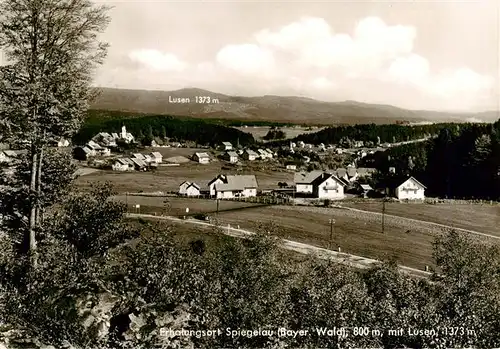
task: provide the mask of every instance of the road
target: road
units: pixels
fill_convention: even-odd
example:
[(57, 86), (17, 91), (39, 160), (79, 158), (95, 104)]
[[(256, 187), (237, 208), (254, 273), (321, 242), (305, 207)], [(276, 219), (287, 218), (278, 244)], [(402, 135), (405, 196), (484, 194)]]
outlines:
[[(312, 254), (323, 259), (328, 259), (341, 264), (361, 269), (367, 269), (377, 265), (381, 261), (360, 256), (338, 252), (294, 241), (282, 239), (282, 248), (304, 254)], [(133, 218), (141, 218), (161, 220), (167, 220), (187, 224), (194, 224), (213, 228), (217, 225), (193, 219), (184, 219), (168, 216), (159, 216), (144, 214), (128, 213), (126, 217)], [(226, 227), (222, 227), (223, 232), (227, 235), (239, 238), (244, 238), (256, 234), (250, 231), (231, 227), (229, 225)], [(404, 266), (399, 266), (400, 270), (406, 274), (421, 278), (431, 277), (431, 273), (416, 269)]]

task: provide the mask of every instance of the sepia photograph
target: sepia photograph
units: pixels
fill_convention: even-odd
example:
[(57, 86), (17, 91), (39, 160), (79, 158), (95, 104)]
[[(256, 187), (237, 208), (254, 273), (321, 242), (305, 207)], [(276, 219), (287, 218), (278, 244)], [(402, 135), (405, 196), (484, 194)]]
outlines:
[(472, 348), (483, 349), (500, 348), (500, 0), (364, 0), (360, 1), (226, 0), (0, 0), (0, 349), (189, 349)]

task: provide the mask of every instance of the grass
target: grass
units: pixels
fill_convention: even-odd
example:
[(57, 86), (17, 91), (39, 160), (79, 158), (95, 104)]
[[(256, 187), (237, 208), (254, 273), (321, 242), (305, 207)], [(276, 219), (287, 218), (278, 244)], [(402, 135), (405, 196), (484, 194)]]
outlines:
[[(216, 200), (175, 197), (160, 197), (132, 196), (118, 195), (113, 198), (122, 202), (128, 202), (129, 212), (137, 212), (134, 208), (136, 204), (140, 205), (139, 213), (152, 213), (156, 212), (159, 216), (164, 211), (165, 207), (165, 200), (167, 200), (169, 204), (168, 215), (178, 216), (186, 214), (186, 208), (189, 208), (189, 214), (206, 213), (215, 213), (217, 210), (217, 204)], [(262, 207), (258, 204), (234, 201), (227, 201), (219, 200), (219, 212), (237, 210), (252, 207)]]
[(278, 207), (270, 208), (255, 208), (234, 212), (223, 212), (219, 214), (219, 220), (224, 224), (240, 225), (242, 229), (254, 230), (259, 222), (266, 223), (274, 223), (276, 227), (275, 233), (280, 237), (320, 247), (328, 248), (330, 232), (329, 219), (334, 218), (333, 248), (340, 246), (343, 252), (378, 259), (385, 259), (394, 258), (401, 264), (411, 267), (422, 269), (427, 265), (432, 265), (432, 246), (435, 236), (433, 232), (414, 231), (407, 233), (407, 226), (395, 224), (386, 224), (384, 234), (381, 233), (381, 223), (368, 219), (347, 217), (339, 214), (337, 210), (324, 210), (324, 212), (306, 212), (293, 209), (282, 209)]
[[(386, 213), (402, 217), (426, 221), (453, 226), (459, 228), (471, 230), (493, 235), (500, 236), (500, 205), (476, 204), (438, 204), (434, 205), (419, 203), (386, 203)], [(363, 202), (361, 203), (342, 203), (345, 206), (368, 211), (381, 213), (383, 205), (379, 202)]]
[[(221, 173), (232, 174), (255, 174), (260, 189), (273, 188), (277, 188), (278, 182), (293, 183), (293, 173), (287, 172), (274, 172), (265, 168), (269, 166), (264, 164), (256, 171), (249, 170), (238, 172), (235, 170), (222, 170), (222, 167), (226, 166), (225, 163), (216, 161), (206, 165), (199, 164), (194, 162), (185, 163), (175, 167), (161, 167), (155, 172), (127, 172), (101, 171), (89, 174), (78, 178), (76, 183), (81, 187), (88, 187), (91, 183), (108, 181), (111, 182), (119, 193), (134, 192), (178, 191), (180, 184), (184, 181), (188, 181), (195, 182), (203, 188), (207, 186), (209, 181)], [(252, 167), (259, 167), (256, 163)]]

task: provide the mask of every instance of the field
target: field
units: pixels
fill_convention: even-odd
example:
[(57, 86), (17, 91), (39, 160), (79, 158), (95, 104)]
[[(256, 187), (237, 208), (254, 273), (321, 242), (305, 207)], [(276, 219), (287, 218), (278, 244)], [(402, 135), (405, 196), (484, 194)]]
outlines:
[[(317, 132), (324, 128), (313, 127), (315, 128), (310, 129), (307, 127), (280, 127), (280, 129), (286, 133), (286, 139), (291, 139), (296, 137), (301, 134)], [(241, 131), (252, 134), (255, 139), (259, 140), (267, 134), (270, 128), (271, 127), (258, 127), (251, 126), (247, 127), (233, 127)]]
[[(386, 213), (392, 215), (453, 226), (459, 228), (482, 232), (483, 233), (500, 236), (500, 205), (476, 204), (438, 204), (434, 205), (418, 203), (386, 203)], [(379, 213), (383, 210), (381, 202), (364, 202), (362, 203), (343, 203), (344, 206)]]
[[(229, 224), (253, 231), (258, 230), (262, 223), (271, 225), (274, 234), (284, 238), (320, 247), (328, 247), (330, 236), (330, 219), (335, 219), (332, 231), (332, 247), (337, 249), (340, 245), (343, 252), (378, 259), (385, 259), (394, 258), (400, 264), (415, 268), (424, 269), (426, 265), (433, 265), (432, 252), (432, 243), (437, 235), (443, 232), (442, 228), (423, 222), (417, 224), (404, 218), (386, 216), (382, 234), (382, 219), (379, 215), (343, 209), (294, 206), (272, 206), (262, 207), (241, 202), (221, 202), (217, 220), (223, 225)], [(182, 215), (186, 207), (190, 207), (190, 212), (209, 212), (213, 217), (216, 206), (215, 201), (191, 199), (170, 198), (172, 209), (171, 215)], [(482, 207), (478, 205), (472, 211), (477, 219), (484, 217), (491, 213), (489, 207)], [(162, 198), (142, 198), (142, 204), (148, 204), (147, 210), (154, 210), (153, 206), (161, 203)], [(446, 211), (451, 211), (453, 207), (446, 207), (442, 206), (435, 210), (434, 217), (442, 215)], [(480, 232), (489, 233), (495, 233), (488, 224), (481, 228), (476, 227)], [(459, 226), (458, 214), (454, 219), (450, 219), (448, 224)], [(428, 210), (427, 215), (432, 216), (432, 212)], [(491, 240), (484, 237), (478, 237), (483, 240)], [(396, 209), (391, 207), (393, 214)], [(500, 236), (498, 229), (495, 234)]]
[[(125, 195), (118, 195), (114, 197), (114, 199), (122, 202), (127, 203), (130, 212), (135, 212), (152, 214), (156, 213), (159, 215), (162, 213), (177, 216), (186, 214), (186, 208), (189, 208), (189, 214), (206, 213), (215, 213), (217, 210), (217, 204), (216, 200), (190, 198), (174, 197), (156, 197)], [(233, 201), (227, 201), (219, 200), (219, 212), (224, 211), (240, 210), (245, 208), (254, 207), (261, 207), (261, 205), (257, 204)], [(139, 210), (134, 209), (136, 204), (140, 205)]]
[[(271, 171), (266, 164), (259, 165), (259, 163), (252, 164), (252, 167), (259, 169), (252, 171), (248, 170), (239, 172), (235, 170), (223, 170), (222, 167), (226, 166), (224, 162), (217, 161), (204, 165), (192, 161), (175, 167), (159, 167), (157, 171), (153, 172), (128, 172), (100, 171), (77, 178), (77, 184), (82, 187), (87, 187), (90, 183), (107, 181), (111, 182), (119, 193), (132, 192), (154, 192), (159, 191), (168, 192), (173, 191), (177, 192), (180, 184), (184, 181), (188, 181), (195, 182), (203, 188), (207, 187), (209, 181), (221, 173), (232, 174), (255, 174), (260, 189), (273, 188), (277, 188), (278, 182), (284, 181), (289, 183), (293, 183), (293, 173), (289, 172), (281, 172)], [(167, 153), (172, 157), (179, 153), (176, 148), (175, 151), (169, 151), (169, 148), (162, 148), (162, 152)], [(194, 149), (187, 149), (192, 154)]]

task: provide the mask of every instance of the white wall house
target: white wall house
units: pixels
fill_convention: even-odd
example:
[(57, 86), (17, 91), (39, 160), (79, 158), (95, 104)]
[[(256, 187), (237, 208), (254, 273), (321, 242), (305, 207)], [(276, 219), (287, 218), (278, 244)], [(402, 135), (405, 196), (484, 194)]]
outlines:
[(115, 171), (127, 171), (129, 170), (129, 166), (128, 162), (121, 158), (120, 158), (116, 160), (116, 161), (112, 166), (112, 170)]
[(233, 148), (232, 144), (229, 142), (222, 142), (222, 149), (228, 151), (228, 150), (232, 150)]
[(152, 152), (150, 155), (154, 162), (159, 164), (163, 162), (162, 154), (158, 152)]
[(225, 179), (225, 176), (223, 175), (218, 175), (218, 176), (211, 180), (208, 184), (210, 196), (212, 196), (212, 197), (216, 195), (215, 186), (217, 184), (219, 184), (224, 183)]
[(271, 154), (265, 150), (263, 149), (258, 149), (258, 153), (260, 158), (263, 159), (272, 159), (272, 154)]
[(236, 152), (232, 151), (228, 151), (223, 155), (223, 159), (230, 162), (230, 163), (234, 163), (238, 162), (238, 154)]
[(247, 151), (246, 149), (242, 155), (242, 157), (246, 160), (252, 161), (256, 160), (259, 156), (255, 151), (251, 150), (248, 149)]
[(200, 196), (200, 186), (195, 183), (190, 183), (187, 187), (185, 193), (186, 196)]
[(60, 147), (68, 147), (70, 144), (69, 140), (62, 138), (58, 141), (57, 146)]
[(313, 181), (320, 176), (324, 172), (320, 171), (311, 171), (313, 172), (300, 173), (296, 173), (294, 176), (294, 180), (296, 188), (296, 193), (302, 193), (309, 194), (313, 193)]
[(321, 176), (316, 179), (313, 183), (313, 193), (315, 197), (322, 199), (340, 199), (344, 198), (344, 188), (345, 184), (335, 176), (324, 172)]
[(135, 158), (131, 158), (131, 159), (135, 166), (135, 170), (136, 169), (140, 171), (146, 171), (147, 169), (147, 164), (141, 159)]
[(193, 160), (196, 161), (201, 164), (207, 164), (210, 162), (210, 158), (208, 154), (206, 153), (195, 153), (193, 156)]
[(191, 185), (191, 182), (185, 181), (179, 185), (179, 189), (178, 193), (181, 195), (186, 195), (187, 192), (187, 188)]
[(255, 175), (219, 175), (210, 182), (209, 185), (210, 195), (214, 196), (218, 199), (225, 199), (243, 197), (255, 197), (257, 194), (258, 184)]
[(146, 159), (146, 158), (143, 154), (139, 153), (135, 153), (131, 155), (133, 155), (133, 158), (139, 159), (145, 161)]
[(104, 147), (100, 150), (99, 154), (102, 156), (110, 156), (111, 154), (111, 150), (108, 148)]
[(352, 182), (356, 181), (358, 179), (358, 175), (357, 170), (355, 167), (348, 167), (347, 170), (347, 176), (349, 181)]
[(394, 189), (394, 193), (397, 198), (401, 200), (406, 200), (404, 199), (413, 200), (421, 200), (425, 199), (425, 193), (426, 187), (421, 183), (414, 178), (410, 177)]

